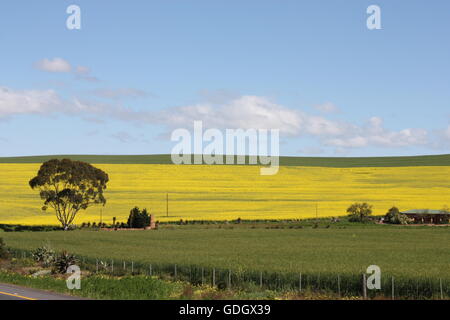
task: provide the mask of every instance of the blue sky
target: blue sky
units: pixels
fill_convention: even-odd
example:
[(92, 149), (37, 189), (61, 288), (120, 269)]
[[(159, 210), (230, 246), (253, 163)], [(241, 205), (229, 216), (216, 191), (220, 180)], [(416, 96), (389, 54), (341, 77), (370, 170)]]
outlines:
[[(450, 152), (450, 1), (398, 1), (332, 0), (298, 1), (261, 0), (118, 1), (29, 1), (15, 0), (2, 3), (0, 7), (0, 156), (51, 154), (146, 154), (169, 153), (175, 144), (169, 140), (171, 130), (182, 127), (189, 128), (194, 120), (202, 120), (207, 128), (279, 128), (281, 133), (280, 154), (306, 156), (358, 156), (436, 154)], [(76, 3), (81, 9), (81, 30), (68, 30), (66, 7)], [(374, 4), (381, 8), (381, 30), (370, 30), (366, 27), (367, 7)]]

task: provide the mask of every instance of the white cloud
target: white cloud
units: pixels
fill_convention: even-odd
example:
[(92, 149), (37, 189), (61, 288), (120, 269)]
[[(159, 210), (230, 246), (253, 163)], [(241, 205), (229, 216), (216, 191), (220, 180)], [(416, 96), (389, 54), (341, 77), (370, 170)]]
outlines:
[(316, 136), (343, 135), (352, 127), (348, 124), (335, 121), (329, 120), (325, 118), (316, 116), (308, 116), (304, 115), (305, 123), (304, 131), (309, 134)]
[(64, 99), (58, 95), (56, 91), (52, 90), (16, 90), (5, 87), (0, 87), (0, 118), (21, 114), (35, 114), (48, 115), (56, 113), (72, 114), (78, 114), (83, 117), (108, 116), (115, 116), (120, 117), (121, 112), (127, 112), (128, 109), (119, 106), (83, 101), (75, 98), (70, 100)]
[(36, 62), (34, 65), (35, 68), (42, 71), (54, 73), (73, 73), (76, 77), (76, 79), (89, 81), (92, 82), (96, 82), (100, 80), (98, 78), (91, 75), (91, 68), (84, 66), (78, 66), (74, 67), (66, 60), (62, 58), (57, 58), (49, 59), (45, 58)]
[[(109, 118), (125, 121), (162, 125), (170, 130), (176, 128), (190, 128), (194, 121), (201, 120), (205, 127), (223, 129), (229, 128), (256, 129), (279, 129), (282, 136), (289, 137), (297, 137), (306, 136), (314, 138), (323, 146), (332, 146), (340, 149), (369, 147), (373, 146), (395, 148), (413, 146), (430, 146), (437, 142), (430, 141), (427, 130), (418, 128), (407, 128), (399, 130), (390, 130), (384, 127), (382, 118), (372, 117), (365, 123), (360, 124), (331, 120), (324, 117), (314, 116), (298, 110), (290, 109), (275, 103), (264, 97), (252, 96), (243, 96), (218, 105), (207, 103), (171, 108), (160, 111), (150, 111), (131, 109), (115, 103), (102, 103), (73, 98), (72, 100), (63, 99), (53, 90), (14, 90), (0, 86), (0, 118), (20, 114), (44, 114), (61, 113), (75, 115), (90, 121), (97, 119), (103, 120)], [(450, 126), (441, 131), (441, 135), (450, 140)], [(117, 93), (111, 93), (113, 98)], [(122, 93), (132, 93), (127, 91)]]
[(172, 127), (191, 127), (194, 120), (202, 120), (205, 126), (217, 128), (268, 129), (280, 129), (281, 132), (287, 135), (296, 135), (300, 133), (301, 127), (304, 120), (302, 115), (298, 112), (276, 104), (263, 97), (251, 96), (243, 96), (221, 105), (203, 104), (173, 108), (159, 113), (159, 121)]
[(129, 88), (120, 88), (116, 89), (100, 88), (102, 89), (97, 89), (92, 91), (93, 94), (99, 97), (115, 100), (119, 100), (123, 98), (137, 98), (144, 97), (148, 94), (145, 91), (137, 89)]
[(42, 71), (51, 72), (63, 73), (67, 73), (71, 72), (72, 68), (72, 67), (69, 62), (61, 58), (55, 58), (51, 59), (43, 59), (35, 63), (35, 68), (36, 68)]
[(386, 147), (399, 147), (413, 145), (423, 145), (427, 144), (428, 140), (428, 133), (426, 130), (422, 129), (409, 128), (398, 131), (389, 131), (383, 127), (383, 120), (378, 117), (372, 117), (369, 121), (368, 133), (370, 141), (374, 144)]
[(337, 106), (330, 102), (326, 102), (326, 103), (314, 106), (314, 109), (323, 113), (329, 114), (330, 113), (338, 113), (340, 110)]
[(357, 148), (371, 146), (390, 147), (390, 148), (411, 146), (426, 145), (428, 142), (428, 132), (423, 129), (419, 129), (409, 128), (398, 131), (392, 131), (383, 127), (383, 120), (379, 117), (371, 117), (367, 124), (362, 126), (354, 126), (342, 135), (326, 140), (325, 143), (328, 145), (344, 148)]
[(384, 128), (382, 117), (371, 117), (366, 124), (357, 124), (329, 119), (325, 117), (311, 115), (301, 111), (287, 108), (277, 104), (263, 97), (251, 96), (243, 96), (223, 104), (215, 105), (209, 103), (173, 108), (164, 111), (157, 115), (158, 121), (172, 128), (177, 127), (190, 127), (195, 120), (202, 120), (206, 127), (222, 128), (265, 129), (280, 129), (281, 133), (287, 136), (301, 136), (305, 135), (313, 137), (319, 140), (321, 144), (341, 148), (360, 148), (372, 146), (385, 147), (401, 147), (423, 145), (428, 143), (428, 132), (423, 129), (408, 128), (397, 131), (392, 131)]
[(364, 137), (360, 136), (354, 136), (356, 137), (342, 138), (333, 138), (325, 140), (325, 144), (328, 145), (343, 148), (355, 148), (364, 147), (368, 145), (368, 139)]
[(0, 117), (4, 117), (16, 114), (26, 114), (47, 113), (61, 110), (63, 105), (61, 100), (55, 91), (51, 90), (14, 90), (4, 87), (0, 87)]
[(75, 70), (75, 73), (79, 75), (85, 75), (90, 73), (91, 72), (90, 68), (83, 66), (77, 66)]

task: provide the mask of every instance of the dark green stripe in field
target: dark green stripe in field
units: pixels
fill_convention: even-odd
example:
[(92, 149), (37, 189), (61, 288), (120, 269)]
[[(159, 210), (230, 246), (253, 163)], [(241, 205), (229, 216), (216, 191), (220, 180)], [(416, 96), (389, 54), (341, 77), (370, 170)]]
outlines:
[[(334, 167), (342, 168), (351, 167), (394, 167), (417, 166), (450, 166), (450, 154), (445, 155), (408, 156), (400, 157), (306, 157), (280, 157), (280, 165), (285, 166), (303, 166)], [(172, 164), (171, 156), (167, 154), (165, 155), (57, 155), (39, 156), (17, 157), (6, 157), (0, 158), (0, 163), (41, 163), (54, 158), (68, 158), (92, 163), (115, 164)]]

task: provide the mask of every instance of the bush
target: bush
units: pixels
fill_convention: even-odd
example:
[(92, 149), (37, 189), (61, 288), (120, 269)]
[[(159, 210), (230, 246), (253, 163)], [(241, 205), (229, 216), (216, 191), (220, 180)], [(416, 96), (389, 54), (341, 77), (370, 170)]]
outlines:
[(47, 246), (43, 246), (36, 249), (32, 252), (32, 256), (35, 261), (42, 264), (45, 267), (49, 267), (55, 263), (56, 257), (54, 250)]
[(150, 217), (146, 209), (145, 208), (141, 211), (137, 206), (130, 211), (130, 214), (127, 223), (130, 228), (144, 228), (150, 225)]
[(9, 257), (9, 252), (7, 248), (6, 249), (6, 244), (4, 243), (3, 238), (0, 238), (0, 259), (5, 259)]
[(386, 223), (395, 224), (400, 224), (404, 225), (409, 223), (412, 221), (407, 216), (401, 213), (397, 207), (391, 207), (385, 216), (384, 220)]
[(54, 267), (53, 271), (56, 273), (65, 274), (70, 266), (73, 265), (77, 264), (77, 259), (74, 255), (67, 252), (67, 251), (63, 251), (59, 254), (58, 254), (54, 262)]

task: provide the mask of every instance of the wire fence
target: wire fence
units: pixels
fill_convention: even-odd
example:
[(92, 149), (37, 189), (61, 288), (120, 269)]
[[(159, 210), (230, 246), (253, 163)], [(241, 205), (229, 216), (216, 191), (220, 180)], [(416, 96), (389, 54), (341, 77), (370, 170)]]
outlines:
[[(207, 267), (196, 265), (187, 265), (160, 263), (145, 263), (134, 261), (111, 259), (104, 259), (81, 256), (77, 256), (78, 264), (81, 269), (95, 274), (105, 274), (113, 276), (139, 275), (152, 276), (167, 280), (188, 282), (194, 285), (209, 285), (220, 289), (265, 290), (299, 292), (319, 292), (332, 293), (339, 297), (364, 297), (370, 299), (379, 297), (393, 299), (450, 299), (450, 278), (444, 278), (395, 276), (383, 274), (381, 278), (381, 289), (373, 290), (367, 290), (365, 275), (356, 273), (306, 273), (257, 271)], [(10, 249), (15, 258), (32, 258), (32, 252), (28, 250), (16, 249)]]

